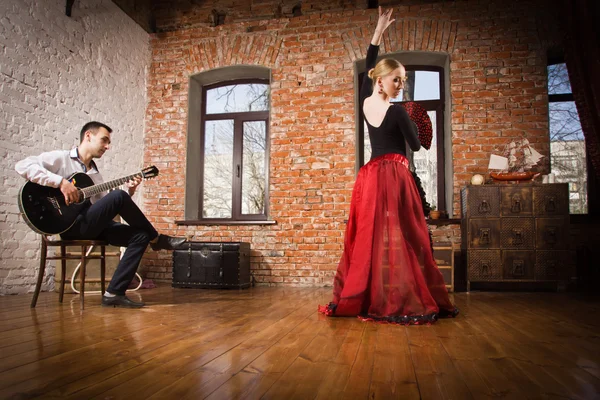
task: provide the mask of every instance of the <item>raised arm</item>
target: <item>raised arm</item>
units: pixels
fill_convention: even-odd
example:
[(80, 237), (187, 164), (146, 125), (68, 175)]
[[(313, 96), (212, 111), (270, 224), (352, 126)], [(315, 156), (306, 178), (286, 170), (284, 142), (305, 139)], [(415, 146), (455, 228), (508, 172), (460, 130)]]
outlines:
[(371, 45), (378, 46), (380, 45), (383, 34), (388, 27), (395, 21), (395, 19), (391, 19), (392, 9), (387, 10), (383, 12), (382, 11), (381, 7), (378, 8), (379, 16), (377, 25), (371, 41)]
[(373, 86), (372, 80), (368, 75), (369, 70), (375, 67), (379, 49), (379, 47), (384, 31), (396, 20), (391, 19), (392, 9), (387, 10), (383, 13), (381, 7), (379, 7), (379, 18), (374, 33), (367, 51), (366, 64), (366, 71), (360, 90), (360, 95), (361, 103), (372, 94)]
[(370, 45), (367, 52), (366, 65), (366, 71), (364, 75), (361, 87), (359, 92), (360, 94), (361, 106), (365, 99), (371, 95), (373, 91), (373, 83), (372, 79), (368, 75), (368, 71), (375, 67), (379, 46)]

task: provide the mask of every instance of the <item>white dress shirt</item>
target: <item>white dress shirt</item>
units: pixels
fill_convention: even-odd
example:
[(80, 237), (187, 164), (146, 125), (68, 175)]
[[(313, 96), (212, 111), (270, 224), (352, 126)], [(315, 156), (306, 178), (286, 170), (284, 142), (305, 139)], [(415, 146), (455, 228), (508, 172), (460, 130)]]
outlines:
[[(77, 147), (70, 150), (60, 150), (45, 152), (37, 156), (30, 156), (16, 163), (15, 169), (19, 175), (32, 182), (40, 185), (58, 188), (63, 178), (67, 179), (72, 175), (76, 173), (84, 173), (88, 175), (96, 185), (104, 182), (102, 177), (98, 170), (94, 161), (91, 161), (91, 168), (88, 170), (85, 165), (80, 159), (78, 154)], [(92, 203), (103, 197), (108, 192), (102, 192), (90, 198)]]

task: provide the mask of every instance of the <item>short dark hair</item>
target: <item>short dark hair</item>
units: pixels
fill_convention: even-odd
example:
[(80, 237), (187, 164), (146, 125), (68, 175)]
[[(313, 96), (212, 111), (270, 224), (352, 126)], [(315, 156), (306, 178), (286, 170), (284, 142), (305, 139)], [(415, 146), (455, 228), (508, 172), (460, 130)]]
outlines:
[(112, 129), (108, 126), (105, 124), (96, 121), (92, 121), (87, 123), (82, 127), (80, 134), (80, 143), (82, 142), (85, 136), (85, 132), (89, 130), (95, 131), (93, 132), (95, 133), (99, 128), (103, 128), (105, 129), (110, 133), (112, 133)]

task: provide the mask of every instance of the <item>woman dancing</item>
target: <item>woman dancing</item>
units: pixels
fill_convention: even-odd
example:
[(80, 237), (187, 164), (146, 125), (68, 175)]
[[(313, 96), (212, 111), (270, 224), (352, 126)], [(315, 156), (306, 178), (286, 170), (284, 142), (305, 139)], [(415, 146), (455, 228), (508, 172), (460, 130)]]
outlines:
[(350, 214), (345, 234), (344, 249), (334, 281), (333, 301), (326, 306), (320, 306), (319, 311), (329, 316), (358, 316), (362, 319), (403, 324), (417, 324), (432, 323), (442, 316), (457, 316), (458, 310), (450, 301), (443, 277), (435, 263), (430, 245), (428, 230), (424, 216), (421, 199), (406, 157), (405, 142), (414, 151), (421, 149), (416, 127), (402, 105), (389, 102), (398, 96), (407, 78), (405, 68), (395, 59), (383, 59), (375, 65), (382, 35), (393, 21), (391, 8), (383, 13), (380, 6), (377, 25), (366, 57), (368, 77), (364, 79), (360, 92), (360, 103), (368, 128), (372, 151), (371, 160), (360, 169), (352, 194)]

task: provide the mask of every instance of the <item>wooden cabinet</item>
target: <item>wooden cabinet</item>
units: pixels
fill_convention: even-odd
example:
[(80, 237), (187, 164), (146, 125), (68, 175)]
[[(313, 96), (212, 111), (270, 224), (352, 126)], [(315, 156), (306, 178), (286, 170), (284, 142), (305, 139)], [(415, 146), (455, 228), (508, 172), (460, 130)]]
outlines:
[(454, 292), (454, 269), (455, 261), (454, 252), (459, 247), (450, 242), (435, 242), (433, 245), (433, 252), (434, 258), (439, 269), (443, 276), (446, 287), (449, 292)]
[(531, 184), (468, 186), (461, 191), (462, 231), (462, 245), (467, 257), (467, 290), (470, 290), (470, 282), (543, 282), (565, 280), (568, 245), (569, 219), (568, 184)]

